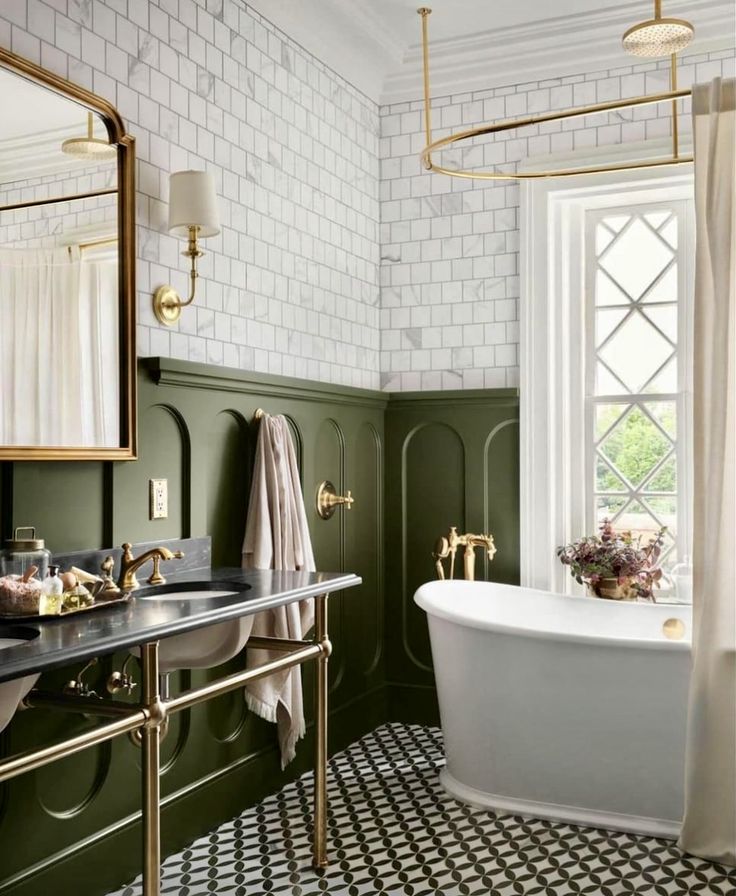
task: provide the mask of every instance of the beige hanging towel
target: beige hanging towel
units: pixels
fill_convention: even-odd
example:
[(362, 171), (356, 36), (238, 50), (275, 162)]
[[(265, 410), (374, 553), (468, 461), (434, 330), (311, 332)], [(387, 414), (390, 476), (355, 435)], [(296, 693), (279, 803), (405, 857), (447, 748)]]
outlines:
[[(264, 415), (260, 421), (242, 556), (242, 566), (247, 569), (316, 570), (295, 453), (288, 422), (283, 416)], [(296, 744), (305, 732), (301, 672), (299, 665), (289, 670), (283, 670), (246, 685), (245, 698), (248, 708), (264, 719), (277, 724), (283, 769), (294, 757)], [(255, 616), (252, 634), (256, 636), (295, 639), (302, 639), (313, 624), (313, 601), (307, 600), (260, 613)], [(267, 650), (247, 649), (247, 667), (251, 668), (283, 655)]]

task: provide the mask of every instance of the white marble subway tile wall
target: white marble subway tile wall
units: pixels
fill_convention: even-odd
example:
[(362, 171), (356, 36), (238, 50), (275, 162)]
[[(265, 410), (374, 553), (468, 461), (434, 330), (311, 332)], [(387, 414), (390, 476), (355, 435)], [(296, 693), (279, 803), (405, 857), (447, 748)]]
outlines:
[[(417, 157), (424, 144), (423, 103), (418, 101), (381, 107), (381, 385), (389, 391), (512, 387), (518, 385), (519, 308), (519, 187), (512, 182), (472, 181), (423, 172)], [(434, 137), (493, 121), (668, 89), (668, 62), (635, 65), (607, 71), (433, 99)], [(468, 168), (514, 166), (528, 157), (573, 153), (616, 144), (666, 138), (670, 133), (670, 109), (662, 104), (605, 116), (588, 117), (503, 135), (445, 153), (442, 163)], [(682, 57), (678, 82), (683, 87), (721, 75), (734, 76), (734, 51)], [(689, 131), (689, 109), (681, 117), (682, 133)]]
[[(0, 44), (110, 99), (118, 108), (137, 140), (138, 352), (351, 385), (392, 390), (515, 386), (518, 381), (518, 186), (454, 180), (422, 171), (417, 157), (423, 143), (421, 102), (403, 103), (380, 108), (239, 0), (4, 0), (0, 5)], [(483, 121), (658, 90), (667, 84), (663, 64), (640, 65), (435, 99), (435, 135)], [(159, 326), (151, 310), (151, 293), (163, 282), (187, 291), (181, 241), (166, 233), (168, 173), (188, 167), (207, 168), (215, 173), (221, 205), (222, 234), (203, 242), (202, 286), (196, 302), (172, 329)], [(669, 132), (668, 111), (641, 109), (625, 118), (552, 125), (523, 140), (513, 136), (460, 150), (463, 165), (509, 164), (532, 154), (563, 153), (625, 141), (662, 138)], [(733, 72), (734, 51), (682, 57), (680, 83)]]
[[(107, 236), (117, 232), (117, 199), (113, 194), (76, 201), (18, 208), (0, 213), (0, 248), (46, 248), (65, 245), (102, 235)], [(22, 204), (55, 197), (72, 195), (115, 187), (117, 177), (116, 172), (109, 164), (104, 166), (85, 166), (83, 171), (46, 175), (13, 180), (0, 185), (0, 206)]]
[[(138, 352), (372, 388), (379, 386), (379, 107), (238, 0), (4, 0), (0, 6), (0, 44), (97, 93), (114, 103), (137, 141), (137, 244)], [(185, 168), (205, 168), (215, 173), (223, 226), (221, 235), (203, 242), (202, 286), (195, 304), (172, 330), (160, 327), (151, 313), (151, 293), (166, 281), (186, 292), (186, 269), (180, 255), (183, 244), (166, 232), (168, 173)]]

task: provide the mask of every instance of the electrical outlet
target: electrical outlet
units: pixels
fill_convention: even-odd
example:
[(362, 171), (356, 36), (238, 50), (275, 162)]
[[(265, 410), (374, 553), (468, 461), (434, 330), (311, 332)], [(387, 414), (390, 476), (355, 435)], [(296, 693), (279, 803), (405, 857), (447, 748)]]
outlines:
[(168, 492), (167, 479), (149, 479), (150, 491), (150, 505), (149, 520), (164, 519), (168, 517)]

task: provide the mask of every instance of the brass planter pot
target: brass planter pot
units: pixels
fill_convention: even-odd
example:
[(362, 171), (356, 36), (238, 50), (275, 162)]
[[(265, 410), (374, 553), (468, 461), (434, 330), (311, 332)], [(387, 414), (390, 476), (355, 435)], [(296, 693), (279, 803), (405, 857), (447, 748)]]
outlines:
[(632, 579), (626, 579), (621, 583), (616, 577), (604, 578), (595, 586), (586, 581), (586, 586), (589, 596), (615, 600), (623, 600), (632, 601), (637, 600), (638, 594), (632, 583)]

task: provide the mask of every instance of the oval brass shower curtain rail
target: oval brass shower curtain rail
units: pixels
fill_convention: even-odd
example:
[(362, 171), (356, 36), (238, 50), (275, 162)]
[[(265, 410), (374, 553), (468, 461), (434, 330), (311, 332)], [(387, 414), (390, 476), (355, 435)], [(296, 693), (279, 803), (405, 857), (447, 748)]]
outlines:
[[(562, 177), (686, 164), (693, 162), (693, 155), (680, 155), (677, 101), (692, 96), (691, 89), (677, 89), (677, 75), (676, 54), (670, 54), (670, 92), (646, 95), (612, 101), (517, 119), (509, 119), (464, 130), (436, 140), (432, 140), (428, 31), (428, 18), (432, 10), (423, 6), (418, 11), (422, 25), (423, 69), (426, 144), (420, 155), (422, 163), (427, 171), (455, 177), (486, 180), (517, 180), (550, 177)], [(672, 155), (664, 158), (634, 161), (541, 171), (506, 172), (447, 168), (437, 164), (432, 159), (432, 154), (469, 139), (551, 122), (649, 105), (661, 104), (665, 102), (672, 103)]]

